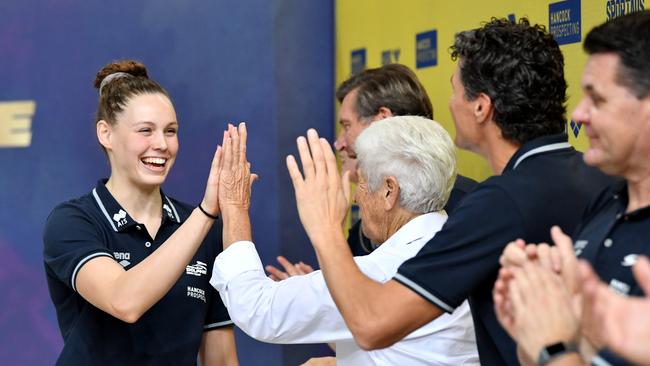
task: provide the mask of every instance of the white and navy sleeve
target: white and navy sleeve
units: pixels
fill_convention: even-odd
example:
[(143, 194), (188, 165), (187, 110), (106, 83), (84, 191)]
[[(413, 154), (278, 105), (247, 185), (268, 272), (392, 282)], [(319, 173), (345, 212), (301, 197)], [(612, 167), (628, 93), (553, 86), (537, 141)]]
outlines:
[(60, 281), (76, 292), (76, 278), (81, 268), (92, 259), (103, 256), (113, 258), (102, 238), (100, 230), (90, 217), (77, 207), (69, 204), (62, 204), (54, 209), (47, 220), (44, 231), (44, 257), (45, 263)]
[(420, 251), (417, 255), (401, 265), (394, 279), (418, 294), (441, 309), (449, 313), (462, 304), (477, 287), (487, 285), (486, 281), (494, 279), (499, 267), (498, 259), (506, 245), (512, 240), (523, 237), (523, 220), (511, 198), (500, 187), (488, 184), (480, 187), (464, 199), (443, 227)]
[[(217, 290), (212, 286), (208, 284), (207, 287), (207, 309), (205, 321), (203, 329), (206, 331), (217, 329), (228, 326), (232, 326), (233, 322)], [(206, 237), (203, 244), (209, 246), (210, 259), (208, 262), (208, 273), (212, 273), (212, 268), (214, 264), (214, 260), (222, 247), (223, 247), (221, 237), (222, 228), (220, 220), (217, 220)]]

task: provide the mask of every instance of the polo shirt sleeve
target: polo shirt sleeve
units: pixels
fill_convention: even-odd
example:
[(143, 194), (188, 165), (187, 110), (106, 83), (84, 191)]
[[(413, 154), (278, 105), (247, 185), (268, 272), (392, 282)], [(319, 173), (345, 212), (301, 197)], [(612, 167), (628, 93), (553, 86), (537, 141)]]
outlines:
[(92, 259), (103, 256), (113, 258), (102, 237), (100, 230), (90, 217), (79, 208), (70, 204), (62, 204), (54, 209), (47, 220), (44, 231), (44, 255), (45, 265), (49, 267), (57, 278), (67, 286), (76, 292), (76, 281), (77, 275), (82, 266)]
[(206, 319), (204, 327), (204, 331), (212, 330), (227, 326), (233, 325), (233, 322), (230, 317), (227, 309), (223, 303), (219, 294), (212, 286), (209, 286), (208, 293), (209, 293), (207, 306), (209, 307), (206, 315)]
[[(233, 322), (226, 307), (223, 302), (219, 293), (214, 287), (208, 284), (207, 289), (207, 310), (203, 330), (207, 331), (233, 325)], [(209, 246), (209, 253), (210, 258), (208, 266), (208, 274), (213, 273), (214, 260), (223, 247), (222, 242), (222, 224), (220, 219), (214, 223), (212, 228), (206, 237), (203, 244)]]
[[(506, 191), (496, 185), (485, 182), (475, 191), (465, 197), (443, 227), (420, 251), (416, 256), (401, 265), (394, 279), (415, 292), (441, 309), (449, 313), (462, 304), (478, 286), (489, 286), (485, 281), (494, 278), (499, 268), (498, 260), (504, 248), (510, 241), (524, 236), (522, 215)], [(489, 282), (490, 290), (493, 283)]]

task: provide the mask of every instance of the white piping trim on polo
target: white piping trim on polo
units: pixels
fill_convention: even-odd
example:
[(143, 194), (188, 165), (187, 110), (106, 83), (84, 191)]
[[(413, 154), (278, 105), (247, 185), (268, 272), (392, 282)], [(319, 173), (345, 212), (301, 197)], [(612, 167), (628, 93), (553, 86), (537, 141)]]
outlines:
[(94, 187), (92, 192), (95, 199), (101, 210), (104, 214), (107, 219), (115, 232), (119, 232), (118, 231), (106, 210), (106, 209), (99, 197), (96, 191), (96, 187), (95, 189)]
[(82, 266), (91, 259), (101, 256), (107, 256), (111, 258), (113, 258), (113, 257), (110, 253), (104, 252), (98, 252), (89, 255), (81, 260), (79, 262), (73, 271), (71, 278), (71, 285), (72, 289), (76, 292), (76, 278), (77, 274), (81, 267)]
[(181, 222), (180, 218), (177, 212), (175, 207), (172, 203), (170, 199), (166, 196), (164, 196), (167, 201), (171, 207), (173, 212), (175, 216), (176, 221), (179, 223)]
[(209, 329), (221, 327), (232, 324), (234, 324), (232, 320), (226, 320), (228, 321), (217, 322), (204, 325), (203, 329)]
[(434, 295), (427, 291), (419, 285), (409, 279), (398, 273), (393, 278), (397, 280), (410, 288), (416, 292), (442, 309), (450, 313), (453, 313), (454, 309)]
[(537, 148), (531, 150), (527, 152), (518, 158), (513, 167), (515, 170), (522, 161), (531, 156), (545, 152), (553, 151), (572, 147), (568, 142), (561, 142), (563, 143), (558, 143), (541, 146)]

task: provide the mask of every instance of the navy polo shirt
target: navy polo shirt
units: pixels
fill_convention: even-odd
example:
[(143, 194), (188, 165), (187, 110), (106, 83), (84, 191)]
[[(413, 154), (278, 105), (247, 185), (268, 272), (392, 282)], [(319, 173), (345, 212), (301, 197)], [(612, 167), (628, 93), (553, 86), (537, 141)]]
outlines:
[[(350, 229), (348, 233), (348, 242), (353, 256), (363, 256), (369, 254), (377, 248), (370, 240), (370, 239), (364, 236), (361, 227), (361, 220), (358, 220)], [(444, 208), (449, 216), (465, 195), (473, 190), (478, 184), (475, 180), (465, 177), (461, 175), (457, 175), (456, 179), (448, 200)]]
[(584, 163), (581, 154), (568, 144), (566, 134), (538, 138), (523, 145), (513, 156), (500, 176), (494, 176), (479, 184), (476, 189), (465, 197), (443, 227), (421, 250), (415, 257), (405, 262), (399, 269), (394, 279), (414, 291), (439, 308), (450, 313), (465, 300), (469, 299), (474, 321), (480, 360), (483, 365), (518, 365), (515, 343), (510, 338), (497, 321), (492, 300), (492, 289), (500, 267), (498, 260), (504, 248), (510, 241), (520, 238), (533, 243), (550, 242), (550, 229), (552, 225), (558, 225), (567, 232), (573, 232), (581, 218), (584, 210), (588, 204), (612, 179)]
[(95, 307), (76, 292), (76, 277), (83, 265), (94, 258), (102, 256), (112, 258), (128, 271), (152, 253), (174, 233), (192, 212), (193, 207), (170, 198), (162, 193), (163, 213), (161, 224), (155, 238), (151, 238), (144, 225), (137, 222), (123, 209), (106, 188), (105, 181), (99, 181), (91, 193), (58, 205), (48, 217), (44, 232), (44, 263), (50, 295), (55, 306), (60, 329), (64, 339), (64, 346), (56, 365), (195, 365), (203, 332), (232, 324), (218, 293), (208, 284), (214, 259), (222, 247), (220, 221), (216, 222), (179, 279), (165, 296), (155, 304), (134, 324), (128, 324)]
[[(632, 269), (639, 255), (650, 256), (650, 246), (647, 241), (650, 236), (650, 206), (627, 212), (628, 198), (627, 182), (621, 181), (612, 185), (599, 196), (589, 208), (582, 223), (574, 236), (574, 247), (577, 255), (591, 263), (601, 280), (608, 284), (610, 289), (624, 296), (647, 296), (635, 280)], [(600, 356), (611, 364), (624, 365), (629, 364), (607, 352), (603, 352)]]

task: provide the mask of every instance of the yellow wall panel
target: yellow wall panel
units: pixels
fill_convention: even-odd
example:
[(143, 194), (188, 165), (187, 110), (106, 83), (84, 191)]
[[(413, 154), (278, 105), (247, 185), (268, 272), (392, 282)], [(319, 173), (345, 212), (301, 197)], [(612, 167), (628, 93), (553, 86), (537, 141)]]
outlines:
[[(404, 64), (414, 70), (426, 88), (432, 101), (435, 117), (453, 136), (455, 132), (447, 105), (451, 92), (449, 79), (455, 67), (448, 50), (457, 32), (477, 27), (492, 17), (507, 17), (512, 14), (517, 19), (526, 16), (533, 22), (549, 26), (550, 5), (559, 1), (529, 0), (467, 0), (463, 1), (433, 0), (404, 0), (400, 1), (378, 0), (336, 0), (336, 81), (338, 85), (351, 75), (351, 51), (366, 48), (366, 68), (372, 68), (382, 66), (382, 51), (390, 51), (390, 61)], [(564, 13), (574, 25), (579, 15), (582, 41), (591, 28), (611, 17), (646, 8), (644, 0), (568, 0), (561, 3), (572, 3), (580, 8), (579, 12)], [(586, 59), (580, 42), (561, 45), (565, 58), (565, 73), (569, 88), (567, 121), (582, 94), (579, 87), (580, 75)], [(416, 34), (437, 29), (437, 65), (416, 69)], [(459, 172), (474, 179), (483, 180), (491, 174), (485, 161), (477, 155), (459, 150)], [(583, 151), (587, 145), (583, 129), (579, 131), (577, 137), (569, 126), (570, 142)]]

